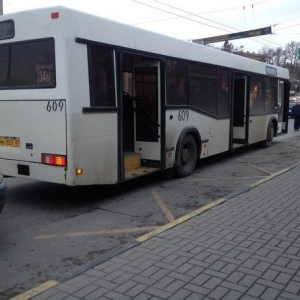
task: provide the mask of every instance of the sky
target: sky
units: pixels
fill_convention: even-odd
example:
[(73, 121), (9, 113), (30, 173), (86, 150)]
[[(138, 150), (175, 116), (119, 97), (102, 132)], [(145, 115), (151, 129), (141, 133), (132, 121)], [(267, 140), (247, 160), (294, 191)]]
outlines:
[[(169, 36), (185, 40), (199, 39), (271, 26), (273, 35), (266, 35), (259, 37), (234, 40), (230, 41), (235, 48), (248, 52), (257, 52), (264, 47), (274, 48), (283, 47), (292, 41), (300, 42), (300, 0), (200, 0), (86, 0), (82, 1), (78, 0), (3, 0), (3, 14), (7, 14), (30, 9), (61, 5), (120, 22), (132, 25)], [(223, 42), (212, 44), (216, 47), (222, 47)]]

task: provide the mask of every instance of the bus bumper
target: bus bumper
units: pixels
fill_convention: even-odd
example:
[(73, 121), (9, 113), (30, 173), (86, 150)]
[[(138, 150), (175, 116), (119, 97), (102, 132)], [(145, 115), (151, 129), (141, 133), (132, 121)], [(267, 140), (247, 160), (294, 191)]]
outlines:
[(44, 164), (39, 163), (16, 161), (12, 160), (0, 159), (1, 171), (3, 175), (22, 178), (26, 178), (36, 180), (61, 184), (66, 184), (66, 168), (64, 167), (52, 166)]

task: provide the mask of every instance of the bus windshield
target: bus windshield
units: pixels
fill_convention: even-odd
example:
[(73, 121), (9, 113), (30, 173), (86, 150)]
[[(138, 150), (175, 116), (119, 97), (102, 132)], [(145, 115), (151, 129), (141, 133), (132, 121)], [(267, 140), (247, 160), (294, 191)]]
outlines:
[(7, 44), (0, 46), (0, 89), (36, 88), (55, 87), (55, 66), (54, 43), (54, 39), (42, 39), (44, 40), (39, 40), (23, 42), (21, 43)]

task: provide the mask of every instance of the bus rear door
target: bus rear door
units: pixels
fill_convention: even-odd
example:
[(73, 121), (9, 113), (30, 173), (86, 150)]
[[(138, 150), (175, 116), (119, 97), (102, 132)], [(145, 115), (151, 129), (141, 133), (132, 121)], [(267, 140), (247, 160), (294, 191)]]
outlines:
[(235, 74), (234, 77), (233, 103), (233, 109), (232, 132), (232, 147), (234, 148), (249, 144), (248, 143), (249, 127), (249, 106), (247, 103), (247, 75), (239, 75)]

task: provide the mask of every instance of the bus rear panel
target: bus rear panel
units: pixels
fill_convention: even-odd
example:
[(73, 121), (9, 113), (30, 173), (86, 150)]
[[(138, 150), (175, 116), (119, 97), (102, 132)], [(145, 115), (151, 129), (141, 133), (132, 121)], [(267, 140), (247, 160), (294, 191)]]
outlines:
[(12, 100), (10, 101), (0, 101), (0, 158), (1, 172), (5, 175), (38, 179), (58, 183), (66, 183), (67, 152), (66, 113), (66, 102), (63, 100), (37, 100), (33, 101), (29, 100)]
[(1, 173), (5, 175), (30, 178), (59, 183), (66, 183), (67, 153), (67, 128), (66, 101), (57, 96), (56, 89), (55, 44), (54, 37), (45, 37), (22, 40), (19, 33), (21, 25), (13, 20), (9, 19), (0, 23), (1, 35), (0, 56), (0, 157)]

